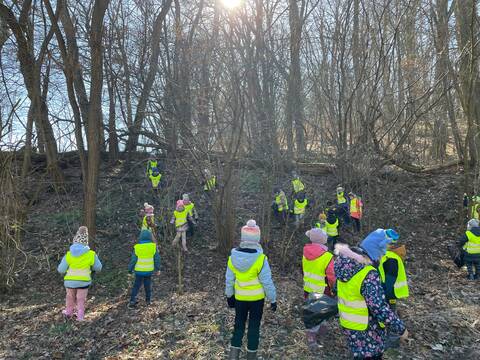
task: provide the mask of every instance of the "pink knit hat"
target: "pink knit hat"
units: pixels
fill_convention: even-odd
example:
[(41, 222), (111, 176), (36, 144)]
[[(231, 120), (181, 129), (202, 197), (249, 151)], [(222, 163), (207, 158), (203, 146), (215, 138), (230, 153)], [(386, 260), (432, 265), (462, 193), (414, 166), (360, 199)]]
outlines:
[(257, 225), (255, 220), (252, 219), (247, 221), (246, 225), (242, 227), (241, 232), (241, 242), (255, 243), (259, 243), (261, 234), (260, 229)]
[(149, 203), (144, 203), (144, 208), (145, 216), (150, 217), (150, 216), (154, 216), (154, 208), (153, 206), (148, 204)]
[(328, 237), (326, 233), (323, 229), (317, 228), (311, 228), (313, 229), (309, 230), (305, 233), (312, 243), (316, 243), (325, 245), (327, 243), (327, 239)]

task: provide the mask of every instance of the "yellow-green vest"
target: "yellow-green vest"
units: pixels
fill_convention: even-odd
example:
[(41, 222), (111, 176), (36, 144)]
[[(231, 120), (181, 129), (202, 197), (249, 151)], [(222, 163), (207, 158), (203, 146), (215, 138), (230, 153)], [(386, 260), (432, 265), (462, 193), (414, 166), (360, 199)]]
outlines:
[(329, 237), (333, 237), (338, 236), (338, 226), (339, 224), (338, 217), (335, 222), (336, 223), (330, 224), (327, 219), (326, 224), (326, 232)]
[(350, 279), (349, 281), (345, 282), (337, 279), (337, 287), (338, 305), (340, 320), (340, 324), (343, 328), (351, 330), (364, 331), (368, 328), (369, 312), (365, 299), (361, 293), (361, 288), (364, 280), (370, 271), (376, 271), (374, 267), (370, 265), (367, 265)]
[(149, 171), (149, 178), (151, 181), (153, 187), (156, 188), (157, 188), (159, 183), (161, 180), (162, 175), (160, 172), (157, 176), (153, 176), (153, 173), (151, 169)]
[(339, 204), (343, 204), (347, 202), (347, 201), (344, 195), (344, 192), (340, 192), (342, 193), (337, 193), (337, 203)]
[(183, 211), (179, 211), (175, 210), (174, 213), (175, 221), (175, 225), (176, 227), (180, 227), (186, 224), (187, 222), (188, 212), (186, 208), (185, 207)]
[(305, 213), (305, 209), (308, 204), (308, 200), (306, 199), (305, 198), (303, 202), (301, 202), (296, 199), (295, 198), (294, 205), (294, 214), (296, 215), (303, 214)]
[(394, 252), (388, 250), (381, 260), (378, 269), (382, 283), (385, 283), (386, 279), (385, 271), (383, 266), (385, 262), (389, 259), (394, 259), (397, 261), (398, 267), (397, 279), (395, 280), (394, 289), (394, 293), (396, 298), (405, 298), (409, 296), (409, 290), (407, 280), (406, 272), (402, 258)]
[(135, 254), (137, 257), (137, 261), (134, 270), (138, 272), (150, 272), (154, 271), (154, 256), (156, 252), (156, 245), (153, 243), (144, 243), (140, 244), (135, 244), (134, 249)]
[(190, 216), (193, 217), (193, 210), (195, 206), (193, 202), (190, 202), (188, 205), (184, 205), (185, 209)]
[(467, 243), (464, 245), (463, 249), (469, 254), (480, 254), (480, 236), (477, 236), (470, 231), (466, 231), (466, 235), (468, 239)]
[(150, 170), (155, 167), (158, 167), (158, 163), (157, 160), (149, 160), (147, 164), (147, 173), (150, 174)]
[(277, 209), (280, 213), (281, 212), (285, 210), (288, 210), (288, 204), (285, 200), (285, 194), (280, 194), (275, 196), (275, 202), (277, 205)]
[(474, 203), (471, 208), (471, 218), (473, 218), (479, 220), (479, 215), (477, 211), (477, 210), (480, 205), (480, 204), (476, 203)]
[(304, 190), (304, 185), (301, 181), (301, 180), (297, 178), (292, 180), (293, 191), (295, 194), (299, 192)]
[(327, 285), (326, 279), (326, 270), (329, 264), (333, 257), (333, 254), (329, 252), (326, 252), (314, 260), (308, 260), (304, 255), (302, 260), (302, 264), (304, 276), (304, 291), (308, 293), (318, 293), (323, 294), (325, 289)]
[(235, 282), (234, 286), (235, 292), (235, 299), (242, 301), (257, 301), (265, 298), (265, 293), (263, 287), (258, 278), (258, 276), (262, 269), (266, 256), (261, 253), (251, 267), (246, 272), (241, 272), (234, 267), (230, 256), (228, 262), (228, 266), (235, 276)]
[(213, 176), (207, 180), (204, 187), (204, 190), (207, 191), (213, 190), (216, 186), (216, 176)]
[[(152, 228), (148, 225), (147, 220), (147, 216), (144, 216), (142, 222), (141, 230), (147, 230), (152, 231)], [(153, 220), (154, 222), (154, 218), (152, 215)]]
[(322, 223), (321, 222), (317, 222), (316, 224), (315, 222), (315, 227), (323, 230), (326, 232), (326, 222)]
[(66, 257), (66, 261), (68, 265), (68, 269), (65, 276), (64, 275), (64, 280), (91, 281), (91, 268), (94, 264), (95, 260), (95, 251), (90, 250), (85, 253), (77, 257), (73, 256), (70, 251), (67, 252)]

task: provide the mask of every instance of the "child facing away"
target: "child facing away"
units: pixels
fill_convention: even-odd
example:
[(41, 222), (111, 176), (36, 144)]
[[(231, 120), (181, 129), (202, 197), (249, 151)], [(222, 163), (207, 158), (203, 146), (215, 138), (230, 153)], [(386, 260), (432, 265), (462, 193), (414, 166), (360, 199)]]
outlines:
[[(333, 296), (333, 290), (336, 280), (334, 272), (334, 267), (333, 254), (328, 252), (327, 243), (327, 234), (323, 229), (317, 228), (313, 228), (305, 233), (311, 242), (303, 247), (302, 267), (304, 279), (304, 297), (306, 301), (310, 294), (324, 294), (331, 297)], [(326, 331), (326, 327), (322, 324), (318, 324), (306, 330), (307, 343), (310, 349), (315, 350), (318, 346), (317, 339), (318, 335)]]
[(138, 242), (134, 247), (134, 248), (128, 268), (129, 273), (135, 273), (135, 278), (132, 290), (129, 304), (129, 308), (134, 308), (138, 303), (136, 299), (138, 293), (143, 283), (146, 297), (146, 304), (150, 306), (151, 300), (152, 282), (151, 278), (153, 273), (160, 270), (160, 256), (156, 245), (153, 241), (152, 233), (147, 230), (142, 230), (139, 237)]
[(69, 250), (63, 258), (58, 266), (57, 271), (61, 274), (65, 274), (64, 279), (64, 285), (66, 289), (66, 306), (62, 313), (65, 317), (70, 318), (76, 313), (76, 317), (78, 321), (84, 321), (85, 305), (89, 287), (92, 281), (91, 271), (99, 272), (102, 268), (102, 264), (94, 251), (89, 248), (88, 243), (88, 229), (84, 226), (80, 226), (73, 240)]
[[(199, 217), (194, 202), (190, 200), (190, 197), (188, 193), (186, 193), (182, 195), (182, 199), (184, 204), (184, 206), (191, 218), (195, 220), (196, 224), (198, 221)], [(194, 223), (190, 220), (187, 219), (188, 224), (188, 228), (187, 235), (192, 236), (194, 235)]]
[(239, 248), (233, 248), (227, 264), (226, 275), (226, 286), (225, 290), (228, 306), (235, 309), (235, 323), (230, 350), (229, 359), (239, 360), (246, 324), (248, 318), (247, 351), (247, 360), (257, 359), (257, 351), (259, 343), (260, 328), (264, 305), (266, 297), (271, 303), (271, 308), (274, 313), (277, 309), (276, 300), (276, 291), (267, 257), (263, 254), (263, 250), (260, 244), (260, 229), (256, 224), (255, 220), (249, 220), (241, 230), (241, 240)]
[(189, 221), (194, 224), (196, 224), (195, 220), (191, 217), (189, 213), (184, 204), (183, 200), (178, 200), (176, 204), (176, 208), (170, 222), (171, 224), (175, 224), (176, 230), (176, 235), (172, 243), (175, 246), (177, 246), (181, 237), (182, 241), (182, 247), (185, 252), (189, 251), (188, 250), (186, 244), (186, 233), (189, 227), (188, 223)]

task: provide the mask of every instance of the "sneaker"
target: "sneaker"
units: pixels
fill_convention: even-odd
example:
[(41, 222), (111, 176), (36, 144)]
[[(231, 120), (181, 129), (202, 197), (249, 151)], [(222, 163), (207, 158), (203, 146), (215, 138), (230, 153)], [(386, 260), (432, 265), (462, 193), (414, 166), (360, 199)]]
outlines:
[(132, 309), (136, 308), (137, 302), (138, 301), (130, 301), (128, 305), (128, 308)]

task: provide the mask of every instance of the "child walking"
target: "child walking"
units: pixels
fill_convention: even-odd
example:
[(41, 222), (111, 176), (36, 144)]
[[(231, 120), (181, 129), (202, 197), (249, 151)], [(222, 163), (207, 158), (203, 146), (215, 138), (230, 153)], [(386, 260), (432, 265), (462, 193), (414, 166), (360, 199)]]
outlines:
[(265, 299), (266, 296), (270, 301), (272, 311), (276, 312), (276, 290), (271, 276), (271, 272), (267, 257), (263, 254), (263, 250), (260, 244), (260, 229), (256, 224), (255, 220), (249, 220), (241, 230), (241, 239), (240, 246), (232, 250), (228, 262), (226, 272), (226, 293), (228, 306), (235, 309), (235, 322), (229, 356), (229, 360), (239, 360), (246, 323), (248, 318), (247, 351), (247, 360), (257, 359), (257, 351), (259, 343), (260, 327)]
[(152, 233), (147, 230), (142, 230), (139, 237), (138, 243), (135, 245), (128, 268), (129, 273), (135, 272), (135, 278), (132, 290), (129, 304), (129, 308), (133, 308), (136, 307), (137, 303), (136, 297), (143, 283), (146, 297), (146, 304), (150, 306), (151, 300), (151, 293), (152, 285), (151, 278), (153, 273), (160, 270), (160, 257), (156, 245), (153, 241)]
[(94, 251), (89, 248), (88, 243), (88, 230), (86, 226), (81, 226), (74, 237), (69, 250), (63, 258), (58, 266), (57, 271), (61, 274), (65, 274), (64, 279), (64, 285), (66, 289), (66, 306), (62, 313), (69, 319), (76, 313), (76, 317), (78, 321), (83, 321), (85, 312), (85, 304), (88, 293), (88, 289), (92, 282), (91, 271), (99, 272), (102, 268), (102, 264)]
[(178, 200), (176, 204), (176, 209), (174, 213), (170, 222), (171, 224), (175, 224), (176, 230), (176, 235), (174, 239), (172, 245), (177, 246), (181, 237), (182, 243), (182, 247), (185, 252), (189, 251), (188, 250), (186, 244), (186, 233), (188, 229), (188, 223), (189, 221), (196, 225), (195, 220), (191, 217), (188, 211), (185, 207), (183, 200)]

